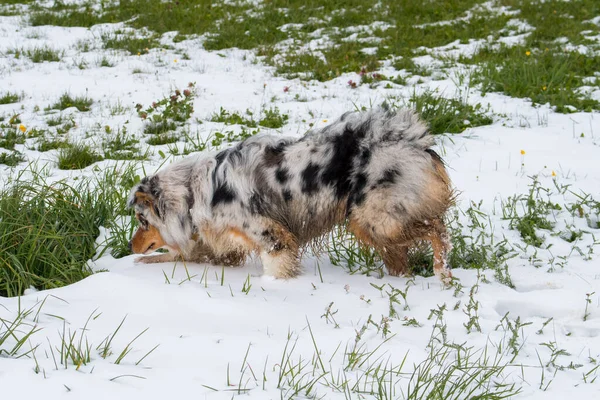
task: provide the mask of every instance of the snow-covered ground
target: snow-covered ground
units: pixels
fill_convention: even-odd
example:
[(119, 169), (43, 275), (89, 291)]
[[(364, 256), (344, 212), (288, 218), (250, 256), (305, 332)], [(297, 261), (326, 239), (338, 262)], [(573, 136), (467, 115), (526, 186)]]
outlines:
[[(131, 256), (117, 260), (106, 254), (92, 263), (95, 270), (106, 270), (70, 286), (41, 292), (31, 291), (19, 298), (0, 298), (0, 318), (12, 322), (22, 310), (34, 309), (25, 321), (38, 329), (22, 348), (22, 353), (38, 345), (36, 351), (18, 359), (0, 356), (0, 392), (2, 398), (162, 399), (168, 397), (227, 399), (238, 396), (262, 399), (298, 397), (335, 399), (404, 398), (416, 380), (412, 373), (444, 341), (472, 349), (472, 360), (490, 365), (498, 353), (507, 366), (492, 383), (514, 383), (522, 389), (516, 398), (600, 398), (600, 386), (595, 382), (600, 351), (600, 262), (595, 245), (600, 231), (564, 209), (578, 199), (573, 193), (587, 193), (600, 201), (600, 115), (594, 113), (556, 114), (547, 106), (533, 107), (530, 102), (496, 94), (482, 96), (471, 87), (468, 102), (489, 105), (495, 116), (494, 124), (439, 138), (438, 149), (448, 164), (451, 177), (459, 193), (458, 208), (463, 211), (481, 202), (482, 221), (498, 240), (506, 239), (519, 255), (507, 261), (514, 289), (496, 281), (493, 270), (454, 270), (461, 286), (445, 289), (435, 277), (394, 278), (347, 274), (343, 268), (332, 266), (327, 258), (304, 258), (305, 274), (290, 281), (264, 279), (258, 259), (241, 268), (231, 269), (194, 264), (137, 265)], [(274, 75), (272, 69), (255, 62), (253, 52), (234, 50), (207, 53), (196, 39), (173, 44), (174, 50), (150, 49), (149, 54), (134, 56), (101, 48), (100, 34), (121, 27), (112, 25), (84, 28), (28, 27), (21, 17), (0, 17), (0, 91), (25, 93), (20, 103), (0, 106), (0, 116), (18, 113), (25, 128), (45, 127), (47, 116), (43, 109), (67, 92), (91, 97), (95, 101), (89, 114), (67, 108), (62, 115), (72, 115), (76, 123), (69, 138), (100, 144), (105, 125), (142, 136), (142, 123), (133, 107), (139, 102), (145, 106), (194, 81), (197, 88), (193, 117), (204, 121), (192, 127), (205, 137), (224, 126), (207, 120), (220, 109), (259, 114), (262, 109), (276, 106), (291, 117), (280, 133), (300, 136), (311, 124), (322, 125), (348, 110), (381, 102), (391, 96), (405, 100), (416, 90), (432, 89), (449, 96), (468, 91), (454, 76), (411, 86), (349, 88), (348, 80), (359, 81), (358, 74), (347, 74), (325, 83), (288, 80)], [(551, 199), (563, 207), (550, 216), (556, 229), (542, 233), (550, 249), (529, 248), (502, 217), (502, 202), (515, 195), (526, 194), (536, 174), (542, 187), (552, 190)], [(24, 56), (17, 59), (6, 50), (45, 45), (66, 52), (60, 62), (34, 64)], [(91, 361), (78, 367), (60, 362), (61, 337), (75, 335), (74, 343), (91, 349)], [(28, 144), (16, 147), (29, 158), (54, 165), (56, 153), (30, 150)], [(553, 234), (570, 226), (585, 232), (572, 244)], [(152, 171), (164, 162), (156, 147), (145, 171)], [(101, 358), (102, 342), (114, 334), (110, 355)], [(115, 162), (104, 161), (82, 171), (89, 176)], [(89, 40), (93, 50), (82, 54), (74, 47), (79, 40)], [(464, 327), (475, 315), (482, 332)], [(76, 176), (82, 173), (53, 170), (56, 177)], [(109, 110), (119, 103), (128, 110), (114, 116)], [(121, 362), (116, 364), (120, 354), (141, 333)], [(99, 67), (103, 55), (115, 66)], [(12, 173), (3, 165), (2, 176)], [(558, 188), (571, 185), (563, 195)], [(445, 307), (442, 315), (431, 312)], [(459, 216), (467, 227), (467, 215)], [(88, 68), (77, 67), (84, 60)]]

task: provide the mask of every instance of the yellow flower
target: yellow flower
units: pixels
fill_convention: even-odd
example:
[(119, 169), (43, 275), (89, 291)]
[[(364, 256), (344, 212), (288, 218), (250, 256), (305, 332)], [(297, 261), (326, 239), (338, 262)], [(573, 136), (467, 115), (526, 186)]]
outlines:
[(325, 123), (329, 121), (326, 119), (323, 120), (324, 124)]
[(530, 56), (531, 54), (531, 52), (530, 51), (526, 51), (525, 55), (526, 53), (526, 56)]
[(139, 52), (136, 54), (139, 56), (142, 54)]
[(555, 171), (552, 171), (551, 175), (553, 176), (551, 177), (556, 177), (556, 175)]
[(546, 91), (547, 90), (547, 86), (544, 85), (542, 88), (543, 91)]
[(523, 155), (527, 154), (526, 153), (525, 150), (520, 150), (520, 154)]
[(174, 63), (177, 63), (179, 61), (176, 59), (174, 59)]
[(21, 124), (19, 127), (19, 130), (24, 133), (26, 131), (26, 127), (25, 126)]

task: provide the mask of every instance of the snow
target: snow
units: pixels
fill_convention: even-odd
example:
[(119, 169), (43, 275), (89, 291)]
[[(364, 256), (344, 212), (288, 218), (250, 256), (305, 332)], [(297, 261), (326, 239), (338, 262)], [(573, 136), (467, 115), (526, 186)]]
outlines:
[[(97, 273), (71, 286), (43, 291), (28, 290), (22, 298), (0, 298), (0, 319), (14, 321), (19, 310), (34, 309), (25, 321), (42, 329), (31, 336), (24, 350), (37, 346), (36, 359), (0, 357), (0, 384), (4, 398), (99, 399), (189, 397), (226, 400), (238, 395), (258, 399), (280, 398), (279, 377), (283, 355), (292, 353), (290, 363), (308, 363), (298, 379), (309, 380), (309, 371), (319, 377), (318, 354), (329, 374), (315, 387), (317, 398), (344, 399), (344, 392), (331, 389), (340, 378), (366, 385), (362, 370), (345, 369), (348, 353), (369, 316), (378, 324), (388, 317), (390, 333), (386, 337), (369, 323), (359, 343), (375, 353), (362, 369), (389, 358), (389, 365), (403, 365), (402, 374), (394, 377), (395, 398), (403, 398), (414, 366), (428, 357), (430, 339), (437, 323), (429, 314), (444, 304), (448, 341), (479, 349), (505, 342), (510, 331), (501, 327), (503, 316), (529, 324), (518, 329), (519, 354), (502, 377), (523, 387), (518, 399), (574, 398), (591, 399), (600, 396), (594, 368), (600, 355), (600, 264), (594, 248), (599, 232), (564, 211), (555, 213), (557, 229), (573, 224), (587, 232), (576, 244), (583, 254), (573, 251), (573, 245), (545, 231), (549, 249), (526, 248), (518, 235), (502, 217), (501, 202), (516, 194), (526, 194), (535, 174), (544, 188), (570, 184), (569, 192), (552, 194), (552, 200), (561, 204), (576, 201), (575, 193), (585, 192), (600, 200), (600, 174), (596, 165), (600, 154), (600, 118), (597, 113), (556, 114), (548, 105), (533, 107), (529, 101), (492, 93), (484, 96), (470, 88), (468, 101), (490, 106), (496, 117), (492, 126), (470, 128), (462, 134), (440, 138), (438, 146), (458, 193), (459, 210), (480, 203), (497, 240), (505, 239), (525, 249), (507, 263), (515, 289), (495, 281), (493, 271), (453, 270), (463, 290), (445, 289), (435, 277), (394, 278), (351, 275), (325, 258), (306, 257), (303, 276), (287, 281), (264, 278), (258, 259), (234, 269), (194, 264), (134, 265), (134, 255), (117, 260), (108, 255), (92, 262)], [(24, 92), (25, 98), (20, 104), (0, 105), (0, 115), (19, 113), (26, 128), (44, 127), (44, 112), (34, 112), (35, 105), (43, 109), (66, 91), (74, 95), (86, 94), (96, 100), (89, 114), (66, 109), (62, 115), (73, 115), (78, 126), (69, 133), (71, 139), (100, 144), (94, 126), (123, 126), (141, 137), (142, 122), (134, 112), (135, 103), (146, 105), (194, 81), (198, 90), (193, 118), (206, 119), (221, 107), (231, 111), (259, 113), (261, 108), (275, 106), (291, 116), (282, 133), (299, 136), (313, 124), (320, 126), (356, 106), (377, 104), (390, 97), (407, 100), (415, 91), (438, 90), (446, 95), (467, 91), (452, 72), (444, 81), (427, 79), (420, 85), (349, 89), (348, 80), (360, 81), (358, 74), (347, 74), (325, 83), (288, 80), (273, 75), (273, 69), (254, 62), (253, 52), (235, 50), (204, 52), (199, 38), (174, 44), (174, 50), (151, 49), (148, 55), (130, 56), (122, 52), (101, 49), (100, 33), (120, 26), (99, 26), (92, 29), (47, 27), (27, 28), (20, 17), (0, 17), (0, 91)], [(78, 368), (54, 363), (64, 330), (91, 345), (91, 362)], [(25, 57), (16, 59), (5, 50), (47, 44), (66, 53), (60, 62), (34, 64)], [(56, 170), (52, 153), (40, 153), (17, 145), (30, 161), (48, 162), (56, 179), (82, 173)], [(464, 325), (469, 319), (465, 312), (473, 286), (481, 332), (467, 333)], [(396, 316), (390, 316), (390, 297), (384, 293), (393, 287), (407, 293), (406, 303), (395, 304)], [(112, 342), (113, 354), (104, 359), (96, 349), (126, 319)], [(582, 367), (561, 369), (549, 364), (551, 349), (541, 343), (553, 343), (570, 354), (557, 357), (556, 365)], [(224, 126), (206, 121), (193, 127), (204, 137)], [(80, 53), (72, 47), (80, 40), (91, 40), (93, 51)], [(157, 151), (145, 167), (148, 173), (164, 162)], [(114, 364), (119, 354), (144, 329), (121, 364)], [(111, 115), (109, 108), (119, 102), (129, 108), (124, 115)], [(111, 68), (97, 66), (104, 55), (116, 65)], [(285, 399), (292, 393), (284, 378), (282, 385)], [(81, 71), (75, 64), (84, 58), (89, 66)], [(404, 326), (413, 317), (421, 326)], [(115, 162), (105, 161), (96, 165), (105, 169)], [(0, 167), (4, 178), (12, 172), (6, 167)], [(94, 174), (94, 167), (87, 167), (82, 174)], [(156, 344), (160, 346), (136, 365)], [(584, 322), (587, 293), (590, 299)], [(295, 101), (296, 93), (307, 102)]]

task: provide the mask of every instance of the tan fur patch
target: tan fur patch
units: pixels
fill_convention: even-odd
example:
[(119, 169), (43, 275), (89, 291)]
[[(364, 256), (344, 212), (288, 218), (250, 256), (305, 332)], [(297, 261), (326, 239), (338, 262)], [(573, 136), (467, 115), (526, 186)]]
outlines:
[(230, 227), (226, 232), (234, 241), (238, 242), (248, 249), (255, 249), (257, 246), (247, 234), (238, 228), (234, 227)]
[(144, 254), (152, 250), (152, 251), (160, 248), (166, 245), (158, 229), (151, 225), (150, 224), (147, 230), (140, 226), (131, 240), (131, 245), (132, 251), (136, 254)]

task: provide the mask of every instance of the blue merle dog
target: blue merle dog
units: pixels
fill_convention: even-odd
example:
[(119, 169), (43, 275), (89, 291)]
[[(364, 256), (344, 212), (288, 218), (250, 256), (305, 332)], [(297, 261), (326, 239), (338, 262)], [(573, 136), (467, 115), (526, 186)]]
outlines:
[(451, 245), (442, 219), (454, 199), (451, 184), (442, 160), (431, 148), (435, 144), (425, 125), (414, 112), (407, 110), (394, 111), (379, 108), (364, 112), (347, 113), (330, 125), (310, 131), (300, 139), (260, 134), (215, 154), (190, 156), (146, 177), (133, 189), (130, 203), (135, 209), (140, 226), (130, 242), (133, 253), (148, 254), (159, 248), (166, 248), (170, 252), (137, 259), (143, 263), (165, 262), (179, 259), (223, 265), (241, 265), (249, 254), (258, 252), (266, 274), (279, 278), (295, 277), (301, 272), (300, 254), (304, 246), (328, 233), (336, 225), (345, 224), (361, 243), (375, 248), (381, 256), (390, 274), (395, 276), (407, 273), (408, 249), (417, 240), (431, 241), (434, 255), (434, 273), (446, 283), (452, 276), (446, 260)]

